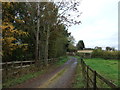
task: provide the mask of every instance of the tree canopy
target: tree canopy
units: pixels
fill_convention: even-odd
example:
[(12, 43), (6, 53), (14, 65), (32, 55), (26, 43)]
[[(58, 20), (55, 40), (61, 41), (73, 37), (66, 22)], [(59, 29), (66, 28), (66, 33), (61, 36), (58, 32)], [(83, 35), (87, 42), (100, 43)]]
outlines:
[[(42, 63), (47, 64), (48, 62), (47, 63), (48, 58), (54, 58), (59, 57), (66, 54), (66, 50), (67, 52), (68, 48), (75, 48), (73, 45), (74, 38), (68, 32), (68, 27), (75, 24), (79, 24), (82, 22), (74, 20), (74, 18), (70, 18), (71, 14), (68, 14), (68, 11), (73, 11), (75, 12), (77, 17), (80, 17), (76, 14), (80, 14), (78, 10), (77, 9), (78, 4), (79, 6), (79, 2), (69, 2), (69, 4), (66, 2), (56, 2), (58, 3), (50, 2), (6, 2), (2, 2), (2, 20), (3, 22), (1, 27), (3, 32), (3, 61), (22, 60), (36, 60), (37, 63)], [(68, 46), (69, 43), (69, 47)]]
[(77, 44), (78, 45), (76, 45), (78, 50), (83, 50), (85, 47), (83, 40), (79, 40)]

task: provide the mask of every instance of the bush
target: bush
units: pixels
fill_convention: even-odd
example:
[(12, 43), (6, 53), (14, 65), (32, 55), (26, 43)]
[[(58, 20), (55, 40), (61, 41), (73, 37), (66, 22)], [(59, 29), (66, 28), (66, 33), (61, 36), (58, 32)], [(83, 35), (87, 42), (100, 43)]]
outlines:
[(120, 59), (120, 51), (105, 51), (98, 49), (96, 50), (94, 50), (92, 54), (93, 59), (94, 58), (98, 58), (111, 59)]
[(95, 58), (99, 58), (100, 56), (100, 59), (103, 55), (103, 51), (101, 49), (97, 49), (92, 52), (92, 57)]
[(81, 57), (82, 59), (84, 57), (83, 53), (81, 53), (77, 52), (76, 55)]

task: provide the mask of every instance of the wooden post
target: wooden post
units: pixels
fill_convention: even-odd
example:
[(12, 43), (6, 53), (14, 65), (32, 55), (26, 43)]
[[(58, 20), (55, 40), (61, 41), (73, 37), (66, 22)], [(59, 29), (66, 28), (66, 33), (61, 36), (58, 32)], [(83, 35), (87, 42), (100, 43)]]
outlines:
[(88, 86), (89, 83), (88, 74), (89, 76), (88, 71), (88, 65), (87, 68), (87, 85), (86, 85), (88, 89), (89, 85)]
[(82, 73), (85, 81), (86, 81), (85, 72), (85, 65), (83, 59), (81, 59), (82, 65)]
[(83, 60), (83, 67), (84, 77), (85, 75), (85, 64)]
[(22, 62), (23, 63), (21, 59), (21, 66), (20, 64), (22, 70), (22, 64), (23, 66)]
[(82, 70), (82, 75), (83, 73), (83, 60), (81, 58), (81, 62)]
[(33, 62), (31, 60), (30, 65), (31, 67)]
[(94, 80), (93, 86), (94, 90), (96, 90), (96, 71), (92, 72), (94, 73), (94, 75), (93, 82)]
[(12, 61), (12, 68), (14, 68), (14, 61)]
[(11, 72), (12, 70), (12, 75), (14, 76), (15, 69), (14, 68), (14, 61), (12, 61), (12, 65), (11, 70), (12, 68)]
[(7, 70), (8, 66), (7, 62), (5, 62), (5, 66), (7, 67), (5, 67), (6, 79), (8, 79), (8, 68)]

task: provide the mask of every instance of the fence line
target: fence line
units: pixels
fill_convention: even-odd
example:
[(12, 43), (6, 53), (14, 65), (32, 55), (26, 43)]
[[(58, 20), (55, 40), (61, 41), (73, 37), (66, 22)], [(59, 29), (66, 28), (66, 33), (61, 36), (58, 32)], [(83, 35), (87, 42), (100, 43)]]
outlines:
[[(9, 77), (8, 73), (9, 75), (11, 73), (10, 77), (11, 75), (19, 73), (19, 70), (17, 69), (21, 69), (24, 68), (29, 67), (34, 64), (35, 64), (35, 61), (11, 61), (13, 62), (8, 62), (0, 63), (1, 66), (2, 64), (2, 68), (0, 68), (0, 71), (1, 69), (4, 74), (3, 77), (8, 78)], [(59, 59), (57, 58), (51, 58), (53, 59), (48, 59), (48, 64), (50, 64), (57, 61)], [(15, 70), (16, 68), (16, 72)], [(10, 71), (10, 72), (9, 73), (9, 71)]]
[[(82, 71), (84, 78), (84, 79), (86, 82), (86, 86), (88, 89), (92, 84), (92, 88), (97, 89), (98, 88), (97, 83), (97, 79), (95, 78), (98, 78), (103, 81), (103, 82), (107, 84), (107, 86), (111, 87), (112, 88), (117, 88), (117, 85), (116, 85), (110, 81), (106, 79), (101, 75), (94, 70), (92, 69), (87, 65), (85, 63), (82, 58), (81, 61)], [(91, 79), (89, 71), (91, 71), (93, 75), (93, 76)], [(91, 82), (91, 85), (90, 84)]]

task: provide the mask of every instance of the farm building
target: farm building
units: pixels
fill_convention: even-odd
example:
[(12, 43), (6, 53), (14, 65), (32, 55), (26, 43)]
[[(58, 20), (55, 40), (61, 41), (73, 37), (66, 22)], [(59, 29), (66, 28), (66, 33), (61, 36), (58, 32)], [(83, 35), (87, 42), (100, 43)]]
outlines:
[(91, 58), (91, 57), (93, 50), (79, 50), (76, 52), (80, 53), (80, 55), (84, 58)]

